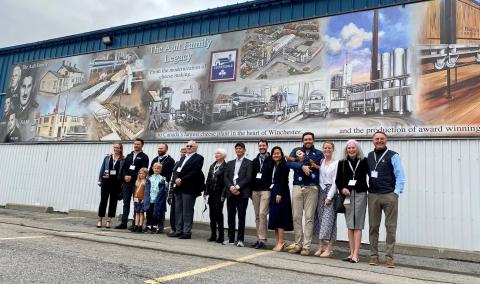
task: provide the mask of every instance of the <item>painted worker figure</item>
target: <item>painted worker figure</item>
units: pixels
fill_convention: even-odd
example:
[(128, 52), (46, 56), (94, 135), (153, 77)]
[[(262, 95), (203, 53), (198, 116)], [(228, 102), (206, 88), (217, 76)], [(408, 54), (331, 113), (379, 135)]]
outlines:
[(395, 268), (393, 257), (396, 238), (396, 233), (398, 213), (398, 201), (399, 195), (404, 191), (405, 175), (399, 154), (387, 148), (387, 135), (383, 132), (377, 131), (373, 136), (372, 141), (374, 145), (374, 150), (368, 154), (369, 176), (369, 181), (370, 185), (368, 199), (369, 229), (369, 238), (371, 251), (371, 255), (369, 265), (379, 265), (379, 260), (378, 247), (379, 229), (383, 212), (385, 216), (386, 240), (386, 251), (385, 266), (391, 268)]

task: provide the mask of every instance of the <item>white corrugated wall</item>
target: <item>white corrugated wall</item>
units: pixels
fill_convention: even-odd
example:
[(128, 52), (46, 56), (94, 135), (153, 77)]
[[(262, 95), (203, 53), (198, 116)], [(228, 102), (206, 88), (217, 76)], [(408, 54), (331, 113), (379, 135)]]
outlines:
[[(398, 140), (389, 142), (389, 148), (400, 153), (406, 172), (407, 182), (405, 191), (400, 198), (400, 207), (397, 237), (397, 242), (407, 244), (480, 251), (480, 139), (439, 140)], [(0, 204), (13, 203), (53, 206), (55, 210), (64, 211), (71, 209), (96, 210), (99, 202), (99, 188), (96, 183), (99, 169), (103, 156), (111, 150), (111, 144), (65, 144), (9, 145), (1, 144), (0, 149), (0, 171), (2, 175), (0, 189)], [(206, 158), (204, 168), (205, 173), (213, 158), (214, 150), (219, 147), (226, 148), (230, 159), (234, 154), (233, 143), (200, 143), (198, 152)], [(202, 215), (203, 207), (203, 198), (197, 198), (195, 221), (208, 221), (208, 212)], [(302, 143), (290, 142), (271, 142), (270, 147), (278, 144), (287, 152)], [(346, 239), (346, 231), (343, 215), (338, 216), (339, 239)], [(176, 159), (183, 143), (170, 143), (170, 154)], [(151, 158), (156, 154), (156, 143), (146, 143), (144, 150)], [(247, 226), (254, 226), (253, 207), (250, 203), (247, 214)], [(256, 154), (256, 143), (247, 143), (248, 158), (253, 158)], [(367, 152), (373, 148), (369, 141), (360, 141), (364, 151)], [(345, 141), (336, 141), (338, 158)], [(364, 230), (364, 241), (368, 243), (368, 230)], [(125, 151), (131, 151), (130, 143), (125, 145)], [(121, 212), (121, 201), (116, 211)]]

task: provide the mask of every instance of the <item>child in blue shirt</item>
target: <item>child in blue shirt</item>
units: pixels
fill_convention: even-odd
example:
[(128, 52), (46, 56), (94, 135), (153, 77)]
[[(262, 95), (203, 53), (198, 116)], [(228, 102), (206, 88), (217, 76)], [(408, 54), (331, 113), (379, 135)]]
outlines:
[(155, 163), (152, 168), (153, 168), (153, 174), (148, 178), (148, 182), (145, 190), (144, 205), (145, 213), (146, 211), (147, 222), (145, 230), (147, 232), (149, 229), (153, 235), (155, 233), (160, 234), (164, 232), (164, 226), (166, 207), (167, 191), (168, 193), (167, 185), (166, 181), (164, 177), (160, 175), (163, 166), (159, 163)]

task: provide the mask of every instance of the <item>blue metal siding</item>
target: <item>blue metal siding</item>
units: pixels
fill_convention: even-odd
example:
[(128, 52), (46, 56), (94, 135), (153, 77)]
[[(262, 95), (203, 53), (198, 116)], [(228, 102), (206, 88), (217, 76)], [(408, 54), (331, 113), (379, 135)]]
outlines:
[[(114, 49), (159, 42), (226, 32), (286, 22), (350, 12), (361, 10), (378, 8), (386, 6), (422, 2), (418, 0), (260, 0), (253, 2), (243, 3), (156, 20), (96, 31), (14, 47), (0, 49), (0, 93), (6, 92), (8, 85), (8, 71), (11, 65), (22, 62), (69, 56), (77, 54), (96, 52), (109, 49)], [(102, 44), (101, 39), (105, 35), (111, 35), (113, 39), (112, 45), (108, 47)]]

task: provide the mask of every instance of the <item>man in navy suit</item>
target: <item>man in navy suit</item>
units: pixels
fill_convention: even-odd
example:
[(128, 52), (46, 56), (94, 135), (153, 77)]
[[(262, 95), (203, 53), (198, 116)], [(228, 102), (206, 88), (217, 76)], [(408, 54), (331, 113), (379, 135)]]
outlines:
[(196, 153), (198, 145), (195, 141), (189, 141), (186, 146), (186, 156), (181, 158), (179, 165), (175, 171), (176, 178), (174, 182), (175, 186), (175, 207), (176, 231), (168, 235), (170, 237), (177, 237), (180, 239), (190, 239), (193, 222), (194, 208), (196, 198), (198, 197), (203, 189), (204, 181), (204, 176), (202, 170), (204, 159), (202, 156)]

